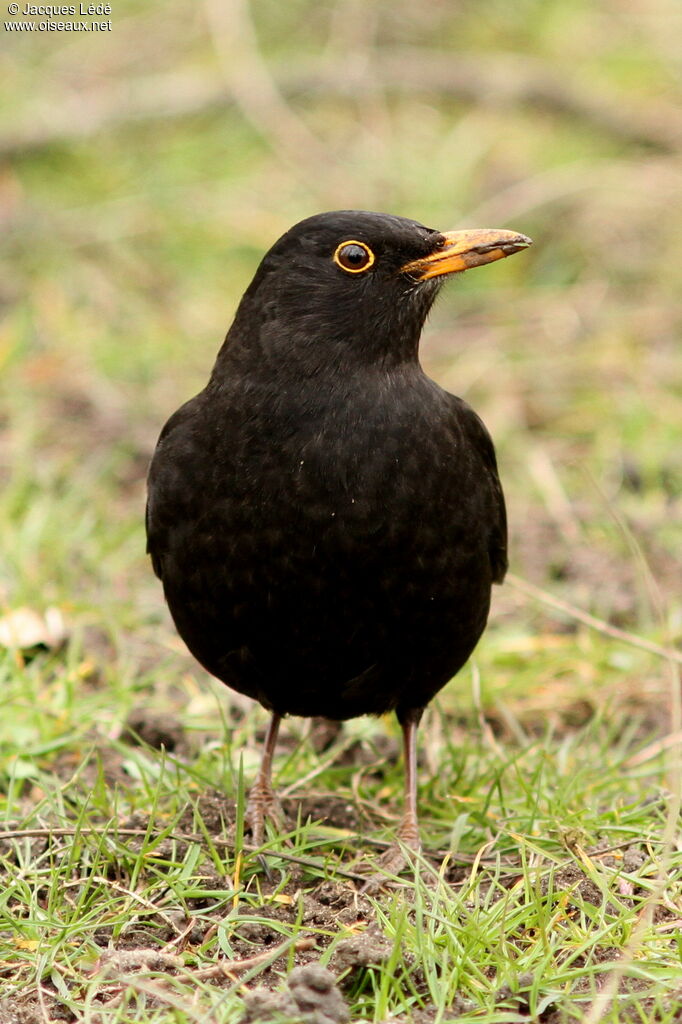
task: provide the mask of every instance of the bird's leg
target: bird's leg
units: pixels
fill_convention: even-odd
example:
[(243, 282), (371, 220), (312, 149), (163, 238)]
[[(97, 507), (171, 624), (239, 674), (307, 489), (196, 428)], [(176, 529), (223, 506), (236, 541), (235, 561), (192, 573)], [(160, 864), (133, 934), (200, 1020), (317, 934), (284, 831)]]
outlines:
[(283, 816), (281, 806), (271, 784), (272, 761), (282, 716), (273, 712), (265, 738), (262, 758), (258, 774), (250, 790), (245, 815), (245, 822), (251, 831), (253, 846), (261, 846), (263, 839), (265, 818), (269, 817), (277, 827), (281, 827)]
[(405, 804), (403, 816), (396, 833), (396, 839), (414, 851), (418, 852), (421, 846), (419, 832), (417, 810), (417, 749), (416, 744), (417, 730), (424, 709), (411, 709), (402, 718), (401, 723), (403, 734), (403, 740), (405, 783)]
[(405, 846), (417, 853), (421, 847), (418, 824), (417, 807), (417, 751), (416, 744), (417, 730), (424, 708), (410, 709), (399, 717), (403, 735), (405, 794), (405, 803), (403, 816), (398, 827), (395, 840), (379, 859), (378, 864), (381, 873), (371, 875), (361, 890), (367, 892), (376, 891), (386, 880), (383, 873), (397, 874), (406, 866)]

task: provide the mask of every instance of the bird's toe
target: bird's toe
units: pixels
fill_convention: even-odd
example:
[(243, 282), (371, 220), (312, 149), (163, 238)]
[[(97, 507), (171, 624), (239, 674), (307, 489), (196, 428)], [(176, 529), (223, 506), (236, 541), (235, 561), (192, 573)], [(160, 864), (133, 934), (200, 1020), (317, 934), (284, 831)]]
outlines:
[(255, 785), (250, 792), (245, 814), (245, 827), (250, 831), (253, 845), (257, 847), (263, 844), (265, 821), (268, 818), (279, 832), (283, 831), (284, 825), (284, 813), (279, 800), (274, 792), (270, 787)]

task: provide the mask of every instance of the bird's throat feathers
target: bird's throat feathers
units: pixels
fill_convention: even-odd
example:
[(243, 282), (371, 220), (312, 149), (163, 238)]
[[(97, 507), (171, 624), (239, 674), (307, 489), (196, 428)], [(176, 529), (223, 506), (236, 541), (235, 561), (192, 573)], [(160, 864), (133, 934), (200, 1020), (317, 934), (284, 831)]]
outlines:
[(218, 357), (214, 374), (229, 375), (232, 369), (241, 373), (247, 365), (252, 373), (277, 374), (279, 378), (313, 379), (321, 381), (358, 370), (389, 370), (405, 364), (418, 364), (418, 345), (423, 326), (440, 286), (441, 281), (430, 281), (418, 285), (405, 280), (396, 283), (395, 291), (384, 294), (381, 301), (359, 283), (330, 297), (324, 289), (309, 281), (304, 289), (289, 281), (273, 292), (270, 281), (267, 301), (262, 301), (257, 277), (244, 297)]

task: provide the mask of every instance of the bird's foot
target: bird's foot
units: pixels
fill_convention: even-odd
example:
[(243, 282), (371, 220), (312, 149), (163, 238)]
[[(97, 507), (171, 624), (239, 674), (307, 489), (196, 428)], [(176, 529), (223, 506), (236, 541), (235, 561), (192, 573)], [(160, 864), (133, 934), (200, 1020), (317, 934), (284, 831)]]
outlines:
[(284, 814), (279, 800), (270, 784), (257, 779), (250, 791), (245, 814), (245, 826), (251, 833), (253, 847), (258, 847), (262, 845), (264, 834), (264, 826), (266, 818), (270, 819), (278, 831), (282, 831), (284, 826)]
[(394, 876), (398, 874), (408, 865), (411, 853), (416, 855), (420, 853), (421, 844), (416, 821), (411, 817), (406, 816), (401, 823), (396, 834), (396, 839), (379, 858), (376, 864), (378, 870), (373, 873), (362, 886), (360, 891), (365, 894), (373, 895), (392, 881), (389, 876)]

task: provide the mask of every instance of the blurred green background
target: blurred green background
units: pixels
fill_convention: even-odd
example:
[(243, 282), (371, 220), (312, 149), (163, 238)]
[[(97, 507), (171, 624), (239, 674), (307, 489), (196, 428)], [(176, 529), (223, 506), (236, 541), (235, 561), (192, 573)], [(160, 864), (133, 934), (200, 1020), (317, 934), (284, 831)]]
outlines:
[[(433, 312), (423, 344), (423, 362), (434, 378), (475, 405), (495, 437), (509, 506), (513, 571), (622, 626), (669, 642), (681, 633), (680, 528), (682, 389), (679, 294), (682, 284), (681, 121), (682, 9), (676, 0), (465, 0), (454, 2), (221, 0), (199, 3), (114, 0), (108, 32), (1, 32), (0, 202), (1, 238), (0, 600), (5, 607), (59, 605), (74, 630), (96, 627), (108, 634), (107, 647), (87, 649), (106, 674), (144, 686), (166, 640), (167, 670), (177, 673), (176, 643), (145, 554), (142, 522), (146, 466), (160, 426), (177, 405), (204, 384), (239, 297), (267, 247), (294, 221), (325, 208), (370, 208), (410, 216), (442, 229), (472, 226), (513, 227), (535, 238), (531, 252), (453, 280)], [(498, 591), (489, 648), (537, 654), (537, 636), (562, 633), (567, 622), (510, 587)], [(614, 665), (614, 687), (640, 696), (649, 685), (638, 662), (630, 675)], [(561, 672), (556, 643), (532, 676), (539, 687)], [(588, 651), (582, 664), (588, 689), (595, 681)]]

